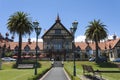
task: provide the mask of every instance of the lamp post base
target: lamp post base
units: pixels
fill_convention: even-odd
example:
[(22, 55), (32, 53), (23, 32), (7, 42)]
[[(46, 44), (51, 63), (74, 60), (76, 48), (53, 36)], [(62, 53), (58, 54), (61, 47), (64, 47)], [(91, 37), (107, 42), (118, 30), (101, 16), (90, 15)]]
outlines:
[(76, 66), (74, 64), (74, 68), (73, 75), (76, 76)]
[(34, 75), (37, 75), (37, 65), (35, 63), (35, 70)]

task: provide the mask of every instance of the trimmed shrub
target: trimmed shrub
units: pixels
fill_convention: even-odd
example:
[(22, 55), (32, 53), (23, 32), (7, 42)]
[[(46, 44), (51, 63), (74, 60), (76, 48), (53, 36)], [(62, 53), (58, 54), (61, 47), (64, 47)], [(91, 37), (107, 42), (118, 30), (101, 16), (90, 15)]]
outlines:
[(51, 69), (51, 66), (50, 68), (43, 71), (41, 72), (43, 73), (38, 73), (38, 74), (33, 76), (30, 78), (27, 79), (30, 80), (37, 80), (41, 78), (45, 73)]

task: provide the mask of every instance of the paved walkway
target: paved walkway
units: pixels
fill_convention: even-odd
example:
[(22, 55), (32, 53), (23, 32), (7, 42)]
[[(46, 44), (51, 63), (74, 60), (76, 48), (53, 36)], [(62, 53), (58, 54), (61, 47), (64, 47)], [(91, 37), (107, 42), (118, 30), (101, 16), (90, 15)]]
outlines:
[[(40, 80), (71, 80), (67, 77), (67, 74), (65, 72), (63, 67), (60, 67), (58, 65), (60, 65), (60, 62), (55, 62), (54, 67), (50, 71), (48, 71), (49, 72), (44, 75)], [(57, 67), (56, 67), (57, 66)]]

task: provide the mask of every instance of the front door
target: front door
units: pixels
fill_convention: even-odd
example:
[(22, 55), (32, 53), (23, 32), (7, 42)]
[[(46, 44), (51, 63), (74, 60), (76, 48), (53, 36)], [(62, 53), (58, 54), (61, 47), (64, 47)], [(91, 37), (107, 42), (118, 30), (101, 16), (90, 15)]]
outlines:
[(56, 55), (55, 60), (57, 61), (61, 61), (61, 56), (60, 55)]

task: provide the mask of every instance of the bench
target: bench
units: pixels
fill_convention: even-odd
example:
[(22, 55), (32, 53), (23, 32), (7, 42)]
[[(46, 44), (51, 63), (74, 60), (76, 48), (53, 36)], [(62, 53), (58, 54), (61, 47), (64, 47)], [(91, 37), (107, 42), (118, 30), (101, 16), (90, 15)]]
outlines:
[(23, 69), (34, 68), (34, 64), (18, 64), (18, 69)]
[(93, 73), (93, 77), (98, 74), (99, 74), (100, 78), (102, 78), (102, 76), (99, 70), (94, 70), (92, 66), (88, 65), (82, 65), (83, 71), (84, 76), (86, 72), (87, 73)]

